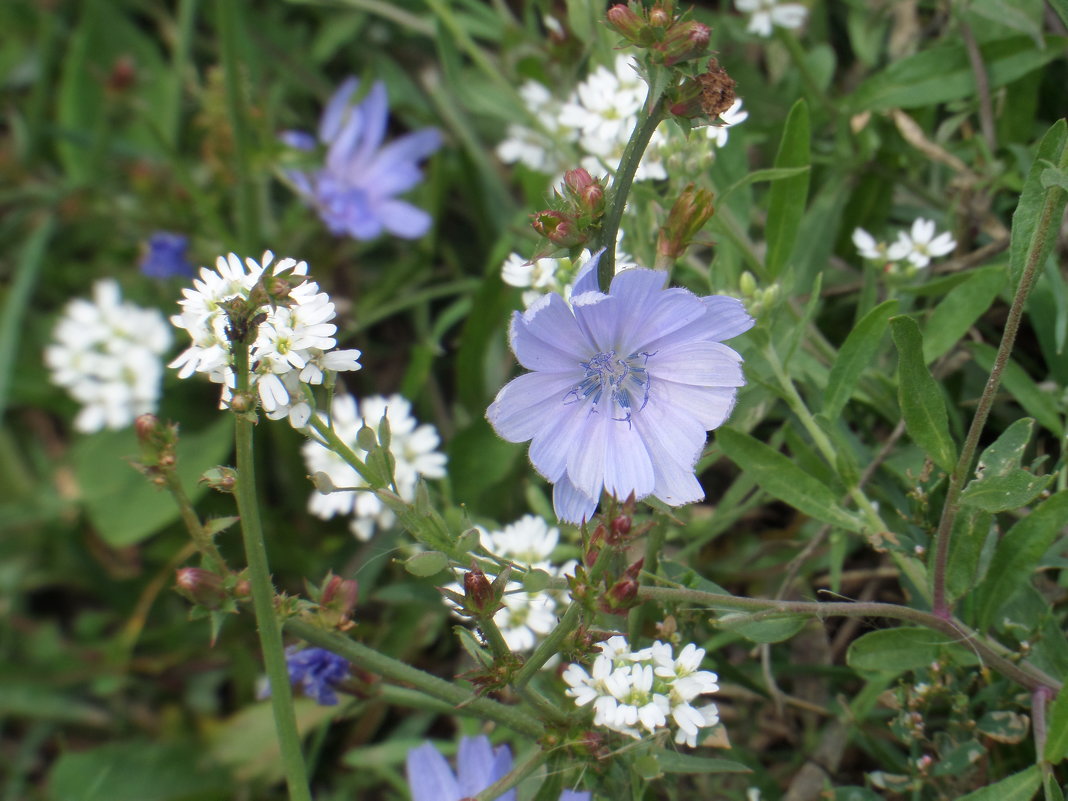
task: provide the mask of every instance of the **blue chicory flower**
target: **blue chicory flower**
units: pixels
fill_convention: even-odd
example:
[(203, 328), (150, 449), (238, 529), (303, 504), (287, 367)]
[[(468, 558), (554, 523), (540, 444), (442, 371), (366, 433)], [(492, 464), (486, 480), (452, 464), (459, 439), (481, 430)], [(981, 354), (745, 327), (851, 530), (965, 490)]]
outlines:
[(161, 279), (192, 276), (194, 271), (193, 265), (187, 260), (188, 238), (184, 235), (162, 231), (157, 231), (151, 235), (146, 245), (140, 264), (140, 271), (148, 277)]
[(588, 264), (574, 287), (570, 307), (559, 294), (544, 295), (523, 313), (514, 313), (509, 341), (519, 363), (530, 371), (505, 384), (487, 411), (487, 418), (500, 437), (511, 442), (531, 441), (529, 456), (538, 473), (554, 484), (554, 507), (559, 519), (579, 524), (593, 516), (603, 489), (618, 499), (653, 495), (672, 507), (703, 499), (703, 491), (693, 471), (706, 441), (706, 432), (724, 423), (734, 404), (738, 388), (745, 383), (739, 354), (720, 342), (747, 331), (754, 323), (739, 300), (724, 296), (698, 297), (684, 288), (665, 288), (668, 273), (638, 268), (624, 270), (614, 277), (607, 295), (596, 289), (596, 257)]
[[(440, 148), (441, 135), (436, 129), (428, 128), (409, 133), (383, 145), (388, 119), (388, 101), (385, 84), (376, 82), (361, 103), (355, 105), (351, 101), (359, 86), (357, 78), (350, 78), (342, 83), (325, 108), (318, 131), (318, 140), (327, 148), (323, 168), (311, 170), (286, 169), (286, 175), (303, 198), (315, 208), (332, 233), (364, 240), (376, 237), (384, 231), (402, 238), (413, 239), (425, 235), (432, 221), (428, 213), (395, 196), (414, 188), (423, 178), (417, 163)], [(315, 138), (307, 133), (289, 130), (281, 135), (282, 141), (294, 148), (307, 151), (315, 149)]]
[[(505, 745), (493, 748), (485, 736), (461, 739), (457, 760), (457, 771), (455, 775), (444, 757), (429, 742), (409, 751), (406, 764), (408, 781), (413, 801), (457, 801), (474, 796), (505, 776), (512, 768), (511, 750)], [(590, 793), (564, 790), (559, 801), (590, 801)], [(516, 792), (514, 787), (498, 797), (498, 801), (516, 801)]]
[(290, 681), (295, 686), (299, 684), (306, 696), (313, 698), (321, 705), (328, 706), (337, 705), (338, 699), (335, 688), (338, 683), (349, 677), (349, 662), (342, 657), (322, 648), (308, 648), (297, 650), (287, 650), (286, 660)]

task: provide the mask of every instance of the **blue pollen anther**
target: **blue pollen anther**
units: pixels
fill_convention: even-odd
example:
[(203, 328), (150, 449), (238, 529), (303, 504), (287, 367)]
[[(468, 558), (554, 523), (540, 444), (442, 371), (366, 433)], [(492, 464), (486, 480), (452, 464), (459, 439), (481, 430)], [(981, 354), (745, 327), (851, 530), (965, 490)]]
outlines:
[[(565, 395), (564, 402), (571, 403), (588, 399), (592, 401), (591, 413), (598, 413), (601, 402), (607, 397), (610, 407), (611, 419), (622, 422), (631, 422), (633, 412), (644, 408), (649, 398), (650, 378), (645, 365), (652, 354), (644, 352), (633, 353), (625, 358), (618, 358), (613, 350), (595, 354), (589, 361), (580, 363), (585, 373), (583, 380)], [(640, 405), (635, 408), (635, 398), (640, 395)], [(613, 407), (618, 407), (621, 416), (615, 416)]]

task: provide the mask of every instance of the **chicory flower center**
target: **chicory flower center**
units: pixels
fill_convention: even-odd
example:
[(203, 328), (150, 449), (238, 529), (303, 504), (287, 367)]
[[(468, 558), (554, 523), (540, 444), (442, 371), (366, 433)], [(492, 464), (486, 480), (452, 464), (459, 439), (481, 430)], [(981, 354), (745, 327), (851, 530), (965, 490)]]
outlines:
[(619, 358), (614, 350), (596, 353), (589, 361), (580, 363), (585, 373), (583, 380), (565, 396), (565, 403), (591, 399), (595, 412), (604, 401), (609, 404), (611, 419), (630, 423), (633, 411), (640, 411), (646, 404), (649, 397), (650, 377), (645, 366), (651, 354), (643, 352), (633, 353), (624, 358)]

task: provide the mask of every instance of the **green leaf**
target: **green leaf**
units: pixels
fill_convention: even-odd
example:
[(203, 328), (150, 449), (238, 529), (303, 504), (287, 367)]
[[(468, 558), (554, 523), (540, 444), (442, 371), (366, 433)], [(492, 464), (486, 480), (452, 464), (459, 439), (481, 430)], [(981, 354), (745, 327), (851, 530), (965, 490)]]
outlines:
[[(215, 801), (233, 797), (229, 778), (223, 770), (205, 764), (200, 750), (190, 745), (177, 745), (139, 742), (113, 743), (89, 750), (63, 754), (53, 767), (49, 779), (49, 798), (53, 801), (189, 801), (196, 799)], [(273, 738), (273, 728), (268, 724), (263, 728)]]
[(1041, 772), (1038, 765), (1033, 765), (1028, 768), (1007, 778), (963, 796), (957, 801), (1030, 801), (1041, 785)]
[(795, 167), (769, 168), (750, 172), (744, 177), (732, 185), (725, 191), (721, 193), (718, 200), (720, 204), (733, 192), (745, 186), (760, 182), (772, 182), (795, 177), (810, 171), (810, 165)]
[(927, 369), (923, 358), (923, 337), (915, 321), (908, 316), (898, 316), (890, 320), (892, 336), (899, 353), (898, 376), (899, 403), (909, 434), (937, 466), (948, 472), (952, 471), (956, 457), (956, 450), (949, 432), (947, 415), (942, 391)]
[(1046, 761), (1056, 764), (1068, 757), (1068, 682), (1062, 686), (1049, 710), (1047, 737), (1044, 752), (1044, 757)]
[(1030, 730), (1029, 720), (1025, 715), (1009, 710), (988, 710), (980, 719), (977, 724), (978, 731), (997, 742), (1008, 744), (1018, 744), (1026, 738)]
[(720, 428), (716, 434), (716, 441), (729, 458), (752, 476), (762, 489), (805, 514), (829, 524), (855, 532), (861, 532), (864, 526), (858, 517), (844, 509), (832, 490), (796, 465), (791, 459), (745, 434), (728, 428)]
[(407, 572), (418, 577), (428, 577), (436, 575), (446, 569), (449, 563), (448, 556), (440, 551), (423, 551), (410, 557), (405, 561), (404, 565)]
[(107, 726), (111, 719), (106, 712), (69, 693), (60, 691), (43, 684), (28, 682), (13, 676), (0, 674), (0, 716), (71, 723), (83, 726)]
[(976, 270), (963, 282), (954, 287), (935, 308), (924, 327), (925, 332), (923, 352), (925, 363), (930, 363), (950, 350), (967, 332), (974, 323), (990, 306), (1006, 283), (1007, 275), (1004, 267), (994, 266)]
[(989, 572), (976, 591), (978, 602), (980, 627), (986, 628), (992, 623), (1000, 608), (1015, 593), (1018, 588), (1028, 582), (1040, 559), (1068, 523), (1068, 490), (1062, 490), (1049, 498), (1013, 526), (998, 543)]
[(807, 620), (807, 616), (785, 613), (769, 614), (765, 612), (749, 613), (736, 612), (721, 615), (712, 621), (719, 628), (734, 632), (751, 641), (758, 643), (777, 643), (791, 638), (803, 628)]
[[(950, 40), (942, 44), (897, 61), (865, 81), (852, 93), (850, 104), (851, 112), (921, 107), (976, 96), (975, 77), (969, 62), (966, 47), (958, 40)], [(1060, 58), (1068, 41), (1061, 37), (1045, 37), (1045, 49), (1036, 48), (1031, 37), (1015, 36), (982, 44), (980, 49), (990, 88), (994, 89), (1008, 84), (1055, 59)]]
[(976, 471), (976, 477), (963, 489), (960, 502), (991, 512), (1000, 512), (1019, 508), (1031, 502), (1053, 479), (1053, 475), (1037, 475), (1020, 467), (1024, 451), (1030, 439), (1034, 423), (1032, 418), (1023, 418), (1016, 421), (992, 444), (981, 454)]
[[(1039, 223), (1048, 190), (1043, 186), (1042, 175), (1049, 167), (1060, 163), (1068, 138), (1068, 121), (1060, 119), (1048, 129), (1039, 143), (1035, 157), (1025, 182), (1013, 216), (1009, 252), (1009, 271), (1013, 284), (1017, 284), (1025, 266), (1034, 236)], [(1040, 256), (1039, 265), (1044, 261), (1057, 238), (1054, 234), (1046, 238), (1044, 254)], [(1059, 212), (1055, 209), (1054, 220), (1060, 220), (1063, 214), (1065, 194), (1062, 190)]]
[[(1009, 359), (1002, 374), (1002, 385), (1030, 416), (1059, 437), (1063, 436), (1064, 431), (1057, 403), (1052, 394), (1048, 391), (1039, 387), (1036, 383), (1020, 365)], [(988, 371), (992, 368), (997, 352), (995, 348), (981, 343), (969, 343), (967, 347), (972, 353), (979, 366)]]
[(703, 757), (671, 751), (660, 751), (655, 754), (660, 768), (663, 773), (707, 774), (714, 773), (751, 773), (752, 769), (745, 765), (735, 761), (716, 758)]
[(971, 506), (963, 506), (955, 519), (951, 541), (946, 577), (946, 587), (948, 595), (954, 599), (963, 597), (974, 585), (985, 555), (991, 555), (998, 534), (993, 524), (993, 515), (989, 512)]
[(949, 749), (938, 763), (932, 769), (932, 775), (938, 776), (959, 775), (971, 767), (986, 754), (986, 750), (976, 739), (969, 739)]
[(870, 632), (853, 641), (846, 653), (846, 663), (855, 670), (883, 672), (895, 674), (926, 667), (950, 653), (958, 664), (975, 664), (974, 654), (943, 633), (926, 628), (903, 626)]
[(862, 373), (871, 365), (890, 317), (897, 313), (899, 303), (896, 299), (887, 301), (874, 308), (859, 321), (844, 341), (830, 372), (824, 397), (822, 412), (830, 421), (836, 419), (851, 396)]
[[(179, 517), (177, 505), (129, 464), (141, 450), (131, 427), (121, 431), (106, 431), (87, 436), (72, 448), (72, 461), (86, 511), (99, 534), (110, 546), (119, 547), (138, 543)], [(208, 488), (197, 481), (205, 470), (226, 460), (233, 448), (232, 415), (224, 414), (210, 427), (198, 432), (182, 432), (177, 445), (177, 472), (188, 495), (194, 503)]]
[[(777, 278), (792, 254), (806, 203), (810, 176), (808, 171), (777, 181), (771, 186), (765, 236), (768, 246), (765, 264), (769, 275), (773, 279)], [(787, 118), (775, 163), (777, 169), (807, 167), (811, 164), (809, 111), (804, 99), (799, 99), (793, 106)]]

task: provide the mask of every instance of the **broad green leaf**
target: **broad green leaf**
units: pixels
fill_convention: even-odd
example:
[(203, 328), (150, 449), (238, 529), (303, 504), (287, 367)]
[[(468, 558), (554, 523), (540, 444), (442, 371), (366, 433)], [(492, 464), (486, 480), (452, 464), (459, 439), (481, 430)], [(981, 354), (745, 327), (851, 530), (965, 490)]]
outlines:
[(940, 388), (926, 367), (923, 355), (923, 339), (915, 320), (906, 316), (898, 316), (890, 320), (892, 336), (899, 353), (898, 376), (899, 403), (909, 434), (937, 466), (948, 472), (952, 471), (956, 458), (956, 450), (949, 432), (945, 402)]
[[(1050, 392), (1039, 387), (1036, 383), (1020, 365), (1010, 359), (1006, 364), (1002, 376), (1002, 385), (1030, 416), (1034, 418), (1046, 428), (1059, 436), (1063, 436), (1063, 426), (1056, 400)], [(995, 348), (981, 343), (969, 343), (967, 347), (972, 353), (979, 366), (988, 371), (992, 368), (997, 352)]]
[[(765, 264), (769, 275), (772, 279), (777, 278), (792, 254), (806, 203), (810, 176), (807, 171), (791, 177), (778, 180), (771, 186), (765, 236), (768, 246)], [(775, 168), (780, 169), (810, 166), (810, 124), (807, 103), (802, 99), (796, 102), (788, 115), (775, 162)]]
[(984, 560), (984, 553), (988, 558), (992, 551), (997, 532), (993, 525), (993, 515), (989, 512), (975, 507), (963, 506), (955, 519), (950, 547), (946, 576), (946, 589), (950, 598), (955, 599), (963, 597), (974, 586)]
[(423, 551), (408, 558), (404, 564), (406, 571), (418, 577), (428, 577), (436, 575), (447, 568), (449, 561), (448, 556), (440, 551)]
[[(73, 465), (87, 513), (102, 538), (110, 545), (118, 547), (136, 544), (179, 517), (178, 507), (168, 495), (154, 486), (128, 463), (139, 454), (139, 445), (132, 428), (119, 431), (100, 432), (85, 437), (72, 448)], [(177, 472), (190, 499), (195, 502), (208, 488), (197, 481), (205, 470), (226, 460), (232, 450), (232, 415), (224, 414), (210, 427), (198, 432), (182, 432), (177, 447)]]
[[(975, 79), (964, 44), (958, 39), (951, 39), (941, 44), (895, 62), (860, 85), (851, 96), (851, 112), (884, 110), (895, 108), (917, 108), (975, 96), (976, 90)], [(1037, 48), (1030, 37), (1016, 36), (983, 44), (980, 48), (990, 88), (994, 89), (1008, 84), (1053, 60), (1061, 57), (1067, 42), (1063, 37), (1046, 37), (1044, 49)]]
[(1009, 744), (1016, 744), (1021, 742), (1028, 736), (1030, 729), (1029, 719), (1025, 715), (1009, 710), (988, 710), (980, 719), (977, 724), (977, 730), (986, 736), (998, 742)]
[[(1026, 263), (1049, 190), (1043, 186), (1042, 174), (1052, 166), (1060, 165), (1068, 142), (1068, 121), (1059, 118), (1048, 130), (1039, 143), (1035, 157), (1027, 177), (1013, 216), (1009, 252), (1009, 272), (1014, 285), (1018, 282)], [(1060, 199), (1054, 215), (1054, 231), (1063, 214), (1066, 196), (1064, 190), (1051, 190), (1059, 193)], [(1043, 263), (1057, 237), (1047, 236), (1039, 264)]]
[(667, 773), (707, 774), (712, 773), (751, 773), (752, 769), (745, 765), (736, 761), (685, 754), (674, 751), (660, 751), (655, 755), (662, 772)]
[(1064, 684), (1049, 709), (1047, 737), (1044, 752), (1044, 758), (1055, 765), (1068, 757), (1068, 684)]
[(1062, 24), (1068, 27), (1068, 0), (1048, 0), (1050, 6), (1057, 14), (1061, 20)]
[(938, 763), (932, 769), (932, 775), (938, 776), (959, 775), (971, 767), (986, 754), (986, 750), (976, 739), (969, 739), (949, 749)]
[(961, 502), (991, 512), (1009, 511), (1028, 504), (1053, 480), (1053, 475), (1038, 475), (1022, 468), (1021, 463), (1024, 451), (1030, 439), (1035, 420), (1028, 418), (1022, 418), (1011, 425), (981, 454), (976, 471), (976, 477), (965, 488), (961, 496)]
[(1030, 581), (1030, 577), (1042, 556), (1068, 523), (1068, 490), (1063, 490), (1051, 496), (1011, 528), (999, 543), (987, 575), (975, 592), (979, 602), (979, 621), (982, 628), (989, 627), (1002, 605), (1023, 585)]
[(730, 459), (754, 478), (761, 488), (805, 514), (829, 524), (855, 532), (860, 532), (864, 526), (856, 515), (844, 509), (832, 490), (798, 466), (786, 456), (743, 433), (727, 428), (720, 428), (716, 434), (716, 441)]
[(963, 796), (957, 801), (1030, 801), (1041, 785), (1041, 772), (1038, 765), (1033, 765), (1028, 768), (1007, 778)]
[(924, 361), (928, 364), (949, 351), (966, 333), (979, 317), (988, 309), (1006, 283), (1007, 275), (1004, 267), (994, 266), (973, 271), (967, 280), (953, 288), (937, 305), (924, 326)]
[(822, 413), (830, 420), (836, 419), (852, 394), (862, 373), (871, 365), (890, 317), (897, 313), (899, 305), (898, 300), (888, 300), (873, 309), (860, 320), (846, 338), (831, 369), (824, 397)]
[(898, 674), (907, 671), (926, 667), (948, 654), (952, 654), (957, 664), (975, 664), (975, 655), (943, 633), (926, 628), (902, 626), (895, 628), (872, 631), (854, 640), (847, 651), (846, 660), (848, 665), (855, 670), (884, 672)]
[[(88, 750), (62, 754), (52, 768), (49, 780), (49, 798), (53, 801), (188, 801), (195, 798), (205, 801), (219, 801), (232, 798), (233, 788), (226, 772), (205, 762), (201, 750), (190, 745), (138, 742), (112, 743)], [(273, 727), (265, 721), (264, 731), (274, 738)]]
[(712, 621), (719, 628), (734, 632), (749, 640), (759, 643), (777, 643), (791, 638), (803, 628), (807, 620), (807, 616), (785, 613), (773, 615), (766, 613), (749, 613), (738, 612), (720, 615)]

